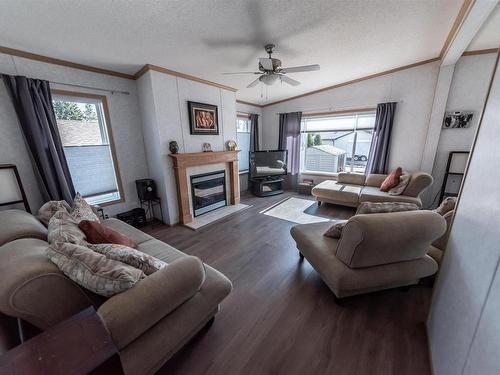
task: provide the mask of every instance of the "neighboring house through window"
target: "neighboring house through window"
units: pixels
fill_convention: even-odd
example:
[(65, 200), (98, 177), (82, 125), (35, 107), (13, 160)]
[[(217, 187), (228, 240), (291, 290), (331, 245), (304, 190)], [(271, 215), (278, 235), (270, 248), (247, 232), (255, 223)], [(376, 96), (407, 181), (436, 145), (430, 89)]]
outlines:
[(303, 116), (301, 126), (301, 173), (322, 173), (333, 174), (346, 171), (351, 172), (364, 173), (367, 164), (375, 120), (375, 112), (362, 112), (343, 115), (313, 116)]
[(75, 189), (91, 204), (108, 204), (123, 201), (123, 197), (112, 137), (107, 106), (106, 97), (94, 95), (57, 91), (53, 91), (53, 103), (59, 132)]
[(241, 151), (238, 154), (238, 163), (240, 172), (247, 172), (249, 168), (249, 162), (250, 140), (250, 131), (251, 127), (250, 122), (250, 118), (247, 116), (243, 116), (237, 115), (237, 149)]

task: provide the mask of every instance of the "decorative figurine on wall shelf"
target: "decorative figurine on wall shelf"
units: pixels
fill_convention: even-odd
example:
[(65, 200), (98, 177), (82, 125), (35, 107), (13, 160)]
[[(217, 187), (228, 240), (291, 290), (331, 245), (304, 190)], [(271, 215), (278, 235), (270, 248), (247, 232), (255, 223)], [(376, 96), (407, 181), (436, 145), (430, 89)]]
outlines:
[(233, 140), (228, 140), (226, 143), (226, 144), (228, 151), (235, 151), (237, 146), (237, 143)]
[(169, 144), (169, 149), (172, 154), (177, 154), (179, 150), (179, 147), (176, 141), (170, 141)]
[(203, 143), (202, 150), (203, 148), (203, 152), (212, 152), (211, 144), (209, 143)]

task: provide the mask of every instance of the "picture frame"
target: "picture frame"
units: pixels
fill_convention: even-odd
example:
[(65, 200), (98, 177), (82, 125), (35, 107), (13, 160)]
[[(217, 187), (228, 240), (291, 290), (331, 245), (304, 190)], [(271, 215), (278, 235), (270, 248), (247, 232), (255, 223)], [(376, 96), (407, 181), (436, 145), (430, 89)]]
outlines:
[(190, 128), (190, 134), (195, 135), (219, 135), (218, 112), (218, 107), (214, 105), (196, 102), (188, 101), (188, 105)]
[(459, 129), (470, 128), (474, 113), (473, 111), (454, 111), (452, 112), (446, 112), (443, 121), (442, 129)]

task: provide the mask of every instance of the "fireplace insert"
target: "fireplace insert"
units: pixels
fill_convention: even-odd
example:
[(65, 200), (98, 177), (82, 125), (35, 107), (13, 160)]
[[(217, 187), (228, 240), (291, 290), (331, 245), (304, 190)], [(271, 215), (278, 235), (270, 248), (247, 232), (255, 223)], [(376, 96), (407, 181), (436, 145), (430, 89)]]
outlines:
[(193, 208), (193, 212), (195, 217), (216, 209), (227, 205), (226, 195), (225, 172), (224, 170), (220, 171), (203, 174), (190, 176), (191, 186), (191, 192)]

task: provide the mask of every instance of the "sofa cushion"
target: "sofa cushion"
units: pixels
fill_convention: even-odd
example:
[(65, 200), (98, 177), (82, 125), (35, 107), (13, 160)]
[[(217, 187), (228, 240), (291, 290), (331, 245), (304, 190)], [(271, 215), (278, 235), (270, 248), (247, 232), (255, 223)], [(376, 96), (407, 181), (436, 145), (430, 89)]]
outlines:
[(342, 235), (336, 250), (336, 255), (343, 263), (352, 268), (359, 268), (412, 260), (423, 257), (427, 252), (432, 242), (443, 234), (446, 229), (446, 222), (441, 216), (431, 211), (408, 211), (406, 212), (384, 213), (364, 215), (358, 215), (351, 217), (343, 230)]
[(71, 214), (76, 221), (79, 222), (82, 220), (88, 220), (96, 222), (101, 222), (97, 216), (94, 212), (92, 208), (85, 200), (80, 193), (77, 193), (74, 199), (74, 202)]
[(83, 220), (79, 222), (78, 227), (84, 233), (86, 237), (86, 241), (92, 244), (117, 244), (132, 248), (137, 248), (137, 243), (130, 239), (126, 236), (115, 230), (109, 227), (97, 222), (87, 220)]
[(36, 219), (33, 215), (24, 211), (16, 209), (0, 211), (0, 246), (17, 239), (26, 238), (35, 238), (45, 240), (47, 237), (47, 230), (41, 222)]
[(442, 216), (455, 209), (457, 198), (453, 197), (446, 197), (441, 203), (434, 211)]
[(109, 227), (126, 236), (133, 241), (139, 245), (140, 244), (153, 238), (153, 237), (138, 229), (133, 227), (122, 221), (114, 218), (103, 220), (102, 224)]
[(323, 198), (330, 201), (335, 202), (344, 203), (352, 205), (357, 205), (359, 198), (359, 194), (362, 188), (361, 186), (349, 185), (341, 184), (331, 180), (327, 180), (315, 186), (312, 190), (312, 194), (320, 200)]
[(422, 203), (419, 197), (411, 197), (403, 195), (392, 196), (387, 193), (380, 191), (379, 188), (368, 186), (363, 187), (359, 197), (359, 203), (366, 202), (403, 202), (414, 203), (421, 207)]
[(380, 187), (380, 191), (387, 192), (391, 189), (395, 187), (399, 184), (399, 180), (402, 174), (402, 167), (398, 167), (390, 173), (382, 183)]
[(49, 222), (47, 239), (50, 244), (57, 242), (64, 242), (76, 244), (80, 244), (81, 243), (86, 244), (85, 239), (85, 234), (78, 227), (78, 223), (72, 215), (68, 213), (65, 209), (61, 209), (53, 215)]
[(389, 190), (388, 193), (390, 195), (401, 195), (406, 188), (410, 180), (411, 176), (412, 175), (406, 174), (404, 174), (400, 177), (398, 185)]
[(365, 175), (363, 174), (357, 173), (341, 172), (339, 173), (338, 174), (337, 181), (342, 184), (346, 184), (359, 185), (363, 186), (365, 183)]
[(326, 232), (324, 232), (324, 236), (330, 237), (333, 238), (340, 238), (342, 234), (342, 231), (347, 222), (347, 220), (342, 220), (336, 222), (328, 228)]
[(365, 185), (368, 186), (380, 188), (381, 185), (383, 181), (387, 178), (387, 174), (369, 174), (366, 179)]
[(51, 201), (47, 202), (39, 209), (37, 217), (45, 226), (48, 226), (50, 220), (55, 213), (61, 209), (65, 210), (69, 213), (71, 213), (72, 209), (66, 201), (62, 200), (60, 201)]
[(410, 181), (403, 193), (403, 195), (413, 197), (417, 197), (428, 187), (433, 184), (433, 177), (427, 173), (421, 172), (415, 172), (411, 174)]
[(378, 203), (370, 202), (364, 202), (359, 205), (355, 215), (362, 214), (387, 213), (394, 212), (398, 212), (419, 210), (419, 206), (413, 203), (403, 202), (376, 202)]
[(106, 244), (102, 243), (100, 244), (89, 244), (88, 248), (100, 254), (102, 254), (108, 259), (116, 260), (141, 270), (148, 276), (159, 270), (168, 264), (152, 256), (140, 251), (136, 250), (133, 248), (117, 244)]
[(84, 246), (72, 243), (56, 242), (48, 246), (47, 253), (50, 260), (67, 276), (72, 280), (83, 287), (97, 294), (107, 297), (120, 293), (131, 288), (140, 280), (145, 277), (143, 271), (115, 260), (106, 258), (107, 257), (94, 251)]

